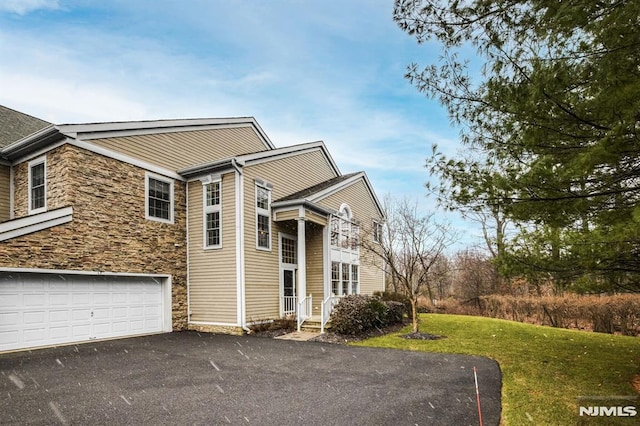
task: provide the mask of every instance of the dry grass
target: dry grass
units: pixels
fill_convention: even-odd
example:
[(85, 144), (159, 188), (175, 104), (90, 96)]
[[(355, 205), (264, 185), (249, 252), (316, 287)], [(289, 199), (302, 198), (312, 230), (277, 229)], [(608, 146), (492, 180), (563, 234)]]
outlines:
[(449, 300), (439, 303), (433, 311), (443, 313), (469, 315), (478, 315), (540, 325), (547, 325), (559, 328), (575, 329), (633, 336), (640, 335), (640, 295), (632, 295), (596, 296), (588, 296), (570, 295), (561, 297), (557, 296), (545, 296), (541, 297), (525, 296), (520, 297), (496, 295), (484, 296), (470, 303), (463, 303), (453, 300)]

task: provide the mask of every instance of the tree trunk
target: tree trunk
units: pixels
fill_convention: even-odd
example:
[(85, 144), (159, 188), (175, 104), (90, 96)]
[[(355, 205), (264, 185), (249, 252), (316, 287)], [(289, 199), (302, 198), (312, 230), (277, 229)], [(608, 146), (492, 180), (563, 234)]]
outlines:
[(412, 332), (414, 333), (418, 333), (419, 331), (418, 319), (417, 304), (417, 297), (413, 296), (412, 298), (411, 296), (412, 317)]

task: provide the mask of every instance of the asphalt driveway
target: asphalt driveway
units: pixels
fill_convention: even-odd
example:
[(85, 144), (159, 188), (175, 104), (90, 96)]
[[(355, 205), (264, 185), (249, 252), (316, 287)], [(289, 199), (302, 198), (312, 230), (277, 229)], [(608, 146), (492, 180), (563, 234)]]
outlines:
[(0, 355), (0, 424), (147, 424), (362, 425), (478, 425), (473, 366), (477, 368), (484, 425), (498, 425), (500, 416), (501, 373), (496, 362), (485, 358), (352, 347), (322, 343), (286, 341), (247, 336), (228, 336), (183, 332)]

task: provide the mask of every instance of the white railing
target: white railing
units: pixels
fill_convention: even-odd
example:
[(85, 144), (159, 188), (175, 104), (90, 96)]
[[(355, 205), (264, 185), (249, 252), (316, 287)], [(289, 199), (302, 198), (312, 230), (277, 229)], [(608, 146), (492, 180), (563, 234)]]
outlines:
[(331, 313), (334, 307), (338, 302), (342, 296), (331, 295), (325, 299), (322, 303), (321, 318), (321, 333), (324, 333), (324, 329), (330, 318)]
[(281, 299), (281, 304), (282, 308), (283, 316), (295, 315), (296, 313), (296, 296), (282, 296)]
[(310, 294), (298, 302), (297, 307), (297, 330), (299, 331), (301, 330), (301, 326), (307, 319), (311, 318), (312, 308), (312, 295)]

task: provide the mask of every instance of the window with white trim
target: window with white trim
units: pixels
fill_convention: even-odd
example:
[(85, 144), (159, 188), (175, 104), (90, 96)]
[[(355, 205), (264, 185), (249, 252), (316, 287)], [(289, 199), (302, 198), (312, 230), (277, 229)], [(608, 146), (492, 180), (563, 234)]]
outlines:
[(332, 293), (333, 295), (337, 295), (341, 294), (340, 289), (340, 263), (338, 262), (332, 262), (331, 267), (331, 275), (332, 289)]
[(47, 204), (46, 201), (46, 157), (41, 157), (28, 163), (28, 214), (36, 214), (46, 211)]
[(358, 294), (359, 292), (359, 266), (355, 264), (351, 264), (351, 294)]
[(379, 222), (375, 220), (373, 220), (372, 228), (373, 232), (373, 241), (377, 243), (381, 243), (382, 241), (382, 237), (383, 227), (382, 223)]
[(359, 257), (360, 235), (360, 226), (353, 218), (352, 212), (350, 208), (347, 204), (343, 204), (337, 214), (332, 215), (330, 225), (331, 265), (331, 291), (333, 295), (342, 296), (352, 294), (359, 294)]
[(349, 294), (350, 272), (350, 264), (346, 263), (342, 263), (341, 266), (341, 277), (342, 281), (341, 292), (340, 294), (345, 295)]
[(359, 265), (355, 264), (336, 262), (331, 262), (331, 291), (333, 295), (340, 296), (354, 294), (359, 294)]
[(145, 176), (145, 181), (146, 195), (145, 199), (146, 203), (146, 219), (169, 223), (173, 223), (174, 219), (173, 209), (174, 211), (174, 185), (173, 180), (148, 173)]
[(337, 215), (331, 215), (331, 246), (343, 250), (358, 252), (359, 250), (360, 236), (360, 227), (352, 218), (352, 214), (348, 205), (343, 204)]
[(221, 200), (221, 180), (216, 180), (203, 185), (203, 198), (204, 204), (203, 208), (204, 216), (204, 248), (220, 248), (222, 243), (222, 230), (221, 225), (222, 221)]
[(271, 216), (270, 218), (271, 189), (265, 184), (256, 182), (256, 243), (258, 249), (271, 250)]
[(285, 237), (283, 236), (281, 239), (281, 262), (284, 264), (297, 264), (297, 255), (296, 240), (291, 238)]

